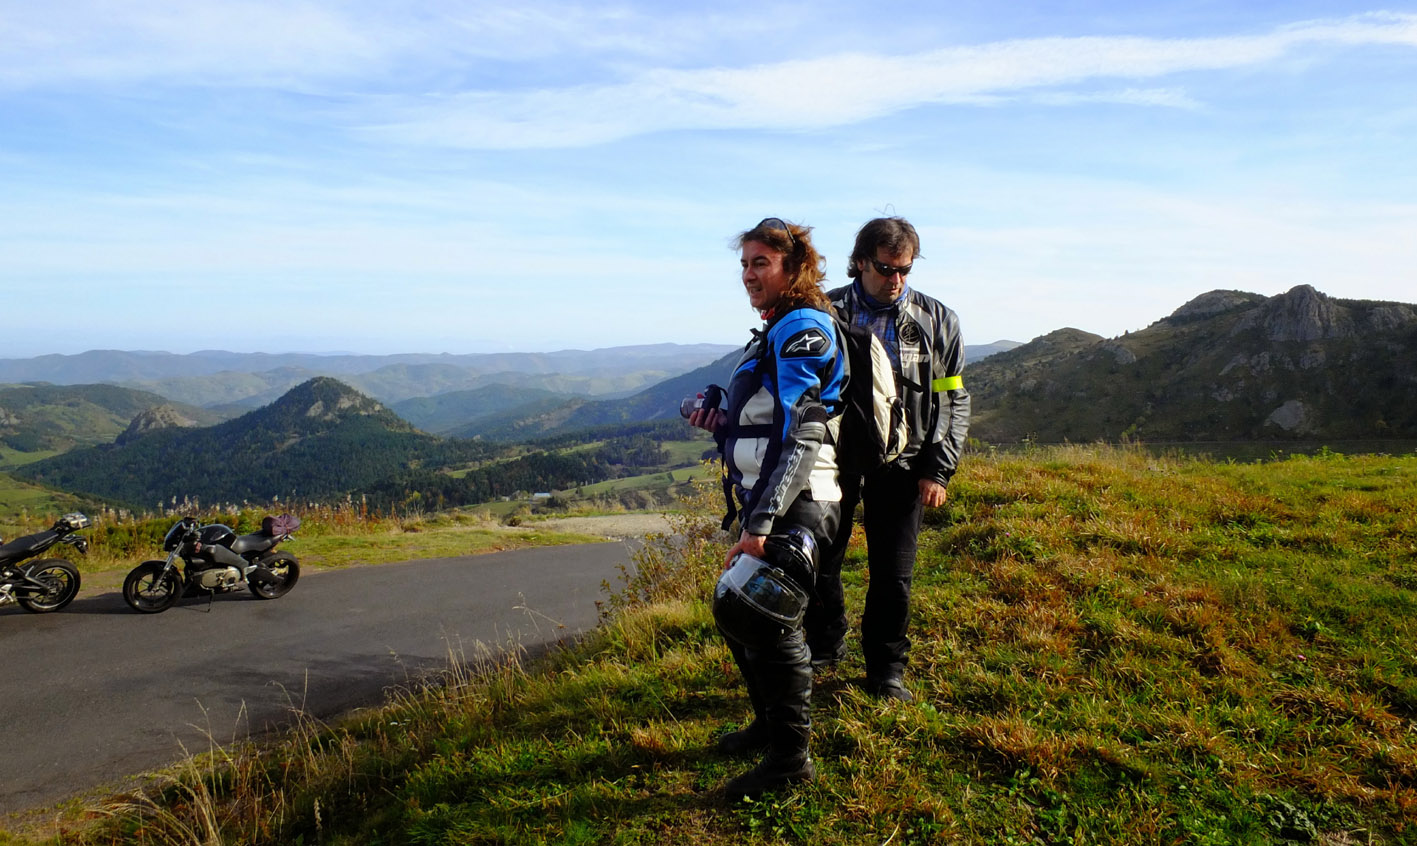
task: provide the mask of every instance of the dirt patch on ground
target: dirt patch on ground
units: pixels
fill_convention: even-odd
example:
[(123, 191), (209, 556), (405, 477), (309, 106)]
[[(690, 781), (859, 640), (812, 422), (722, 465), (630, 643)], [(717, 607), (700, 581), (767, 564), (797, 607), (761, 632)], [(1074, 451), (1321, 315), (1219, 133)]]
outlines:
[(636, 513), (556, 518), (536, 522), (536, 526), (544, 529), (599, 536), (619, 540), (642, 537), (652, 533), (669, 532), (670, 524), (667, 515)]

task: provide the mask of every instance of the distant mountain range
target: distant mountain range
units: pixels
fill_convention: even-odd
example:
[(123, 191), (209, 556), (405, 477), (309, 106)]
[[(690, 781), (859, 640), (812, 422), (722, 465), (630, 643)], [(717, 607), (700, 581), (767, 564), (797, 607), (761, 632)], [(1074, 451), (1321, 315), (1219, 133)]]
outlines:
[(239, 353), (208, 351), (182, 355), (160, 352), (95, 350), (75, 355), (48, 355), (25, 359), (0, 359), (0, 382), (44, 382), (60, 385), (107, 383), (151, 392), (176, 402), (240, 412), (270, 403), (294, 386), (319, 375), (333, 376), (385, 403), (502, 383), (583, 396), (625, 395), (724, 355), (732, 346), (707, 344), (659, 344), (541, 353), (346, 355)]
[[(712, 383), (725, 384), (740, 352), (735, 351), (622, 398), (569, 397), (517, 381), (400, 400), (395, 411), (331, 377), (308, 379), (260, 409), (220, 423), (211, 409), (173, 404), (154, 394), (112, 386), (0, 385), (0, 443), (24, 452), (70, 451), (14, 468), (12, 474), (67, 491), (87, 493), (142, 506), (189, 496), (233, 502), (295, 497), (321, 500), (367, 490), (381, 502), (474, 502), (510, 491), (582, 484), (655, 464), (658, 439), (679, 432), (679, 401)], [(1307, 285), (1271, 298), (1233, 290), (1205, 293), (1143, 330), (1109, 339), (1075, 329), (1061, 329), (1001, 353), (973, 355), (964, 377), (974, 399), (971, 436), (987, 442), (1138, 439), (1149, 441), (1417, 438), (1417, 305), (1332, 299)], [(499, 442), (525, 443), (555, 438), (531, 449)], [(563, 449), (576, 443), (599, 444), (588, 449)], [(385, 367), (439, 366), (411, 363)]]
[(679, 419), (680, 401), (714, 383), (725, 386), (741, 351), (735, 350), (717, 361), (684, 374), (665, 380), (626, 398), (605, 400), (572, 399), (553, 405), (542, 402), (514, 407), (450, 430), (449, 434), (460, 437), (481, 437), (504, 441), (531, 440), (610, 424)]
[(0, 359), (0, 382), (46, 381), (56, 384), (111, 383), (208, 375), (226, 371), (257, 373), (293, 367), (333, 375), (365, 374), (389, 366), (442, 364), (483, 373), (579, 373), (610, 369), (673, 369), (678, 361), (711, 359), (727, 352), (728, 345), (700, 344), (656, 344), (538, 353), (428, 354), (419, 353), (379, 355), (290, 353), (281, 354), (204, 351), (188, 354), (145, 351), (94, 350), (74, 355), (53, 354), (21, 359)]
[(967, 368), (966, 379), (975, 406), (970, 435), (989, 442), (1015, 442), (1026, 437), (1046, 441), (1134, 438), (1150, 441), (1417, 437), (1417, 305), (1333, 299), (1303, 284), (1275, 297), (1222, 289), (1204, 294), (1143, 330), (1110, 339), (1073, 329), (1061, 329)]
[[(551, 436), (600, 425), (679, 418), (680, 400), (702, 390), (710, 384), (727, 385), (742, 350), (736, 349), (715, 362), (655, 384), (631, 396), (620, 399), (593, 399), (578, 398), (556, 403), (547, 396), (528, 404), (509, 405), (506, 410), (480, 417), (464, 425), (445, 430), (447, 434), (462, 437), (484, 437), (497, 440), (516, 441)], [(1016, 342), (1000, 341), (990, 345), (966, 346), (966, 359), (973, 361), (1019, 346)], [(406, 406), (400, 404), (395, 410), (401, 413)]]

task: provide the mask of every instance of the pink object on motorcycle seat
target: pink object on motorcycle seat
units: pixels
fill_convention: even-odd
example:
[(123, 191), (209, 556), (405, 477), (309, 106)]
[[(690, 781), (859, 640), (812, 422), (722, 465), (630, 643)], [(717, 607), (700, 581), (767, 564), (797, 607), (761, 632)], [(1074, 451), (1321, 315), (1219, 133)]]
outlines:
[(262, 533), (273, 536), (283, 536), (292, 534), (300, 526), (301, 522), (297, 516), (289, 514), (283, 514), (276, 516), (266, 516), (262, 522)]

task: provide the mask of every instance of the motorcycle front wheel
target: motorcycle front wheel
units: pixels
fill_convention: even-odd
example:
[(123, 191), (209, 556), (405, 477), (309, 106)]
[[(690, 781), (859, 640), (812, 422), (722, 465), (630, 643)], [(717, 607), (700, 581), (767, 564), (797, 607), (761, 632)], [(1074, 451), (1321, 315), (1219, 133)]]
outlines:
[(80, 586), (80, 574), (76, 567), (68, 561), (60, 559), (46, 559), (35, 562), (24, 568), (31, 579), (41, 582), (45, 587), (24, 593), (16, 597), (19, 603), (25, 610), (34, 613), (47, 613), (59, 610), (71, 602), (77, 594)]
[(266, 600), (279, 598), (289, 592), (297, 582), (300, 571), (298, 561), (293, 555), (278, 554), (272, 558), (263, 562), (263, 566), (272, 573), (273, 580), (262, 579), (254, 574), (248, 577), (250, 590), (257, 598)]
[(140, 613), (157, 613), (167, 610), (182, 596), (181, 576), (175, 567), (162, 574), (167, 562), (155, 560), (144, 562), (133, 569), (124, 580), (123, 597), (129, 606)]

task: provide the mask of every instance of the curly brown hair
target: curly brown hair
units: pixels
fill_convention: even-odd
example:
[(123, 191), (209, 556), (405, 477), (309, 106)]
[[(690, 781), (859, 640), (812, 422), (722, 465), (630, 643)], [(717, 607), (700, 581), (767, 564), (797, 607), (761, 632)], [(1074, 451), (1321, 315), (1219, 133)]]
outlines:
[(822, 286), (825, 275), (826, 260), (817, 252), (810, 239), (811, 227), (788, 222), (779, 218), (769, 217), (735, 237), (733, 244), (735, 249), (741, 249), (746, 242), (756, 242), (784, 255), (783, 265), (790, 282), (781, 295), (782, 312), (805, 306), (828, 310), (831, 305)]
[(902, 217), (875, 218), (868, 222), (859, 230), (853, 251), (848, 262), (847, 274), (850, 279), (859, 277), (865, 262), (875, 258), (879, 247), (885, 247), (889, 253), (901, 254), (908, 251), (913, 259), (920, 257), (920, 240), (915, 228)]

